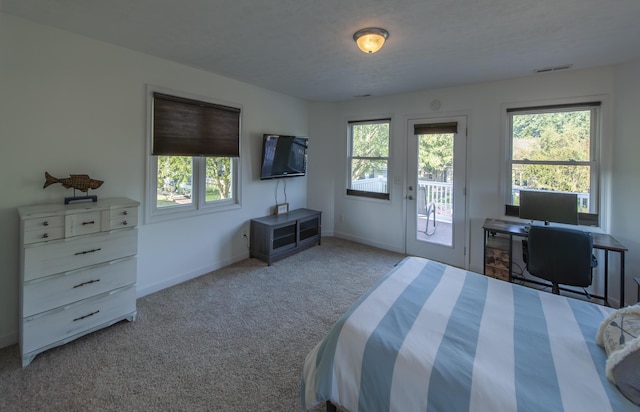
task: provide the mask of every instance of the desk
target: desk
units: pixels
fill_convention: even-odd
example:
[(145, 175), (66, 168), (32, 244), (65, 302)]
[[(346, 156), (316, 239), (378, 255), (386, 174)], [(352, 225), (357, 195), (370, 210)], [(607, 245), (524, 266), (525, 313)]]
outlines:
[[(497, 234), (501, 234), (508, 241), (507, 254), (508, 260), (505, 265), (506, 275), (509, 281), (513, 280), (512, 275), (513, 257), (513, 236), (525, 238), (529, 235), (525, 228), (526, 224), (517, 222), (486, 218), (483, 226), (484, 232), (484, 258), (483, 273), (487, 275), (487, 244), (495, 240)], [(613, 237), (607, 234), (596, 233), (592, 233), (594, 249), (599, 249), (604, 251), (604, 296), (591, 295), (602, 300), (609, 307), (608, 299), (609, 261), (609, 252), (616, 252), (620, 253), (620, 294), (619, 299), (620, 307), (624, 307), (625, 283), (625, 253), (628, 249), (620, 243)], [(495, 276), (502, 278), (504, 276)]]

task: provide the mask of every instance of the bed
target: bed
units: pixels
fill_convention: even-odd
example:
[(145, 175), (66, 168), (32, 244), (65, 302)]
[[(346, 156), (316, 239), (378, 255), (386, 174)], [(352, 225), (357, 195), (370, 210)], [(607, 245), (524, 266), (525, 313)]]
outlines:
[(640, 411), (606, 378), (605, 370), (606, 353), (595, 341), (599, 325), (614, 309), (501, 281), (421, 258), (407, 257), (382, 278), (341, 317), (324, 339), (315, 346), (305, 359), (300, 390), (302, 410), (308, 410), (326, 402), (329, 410), (336, 406), (347, 411), (536, 411)]

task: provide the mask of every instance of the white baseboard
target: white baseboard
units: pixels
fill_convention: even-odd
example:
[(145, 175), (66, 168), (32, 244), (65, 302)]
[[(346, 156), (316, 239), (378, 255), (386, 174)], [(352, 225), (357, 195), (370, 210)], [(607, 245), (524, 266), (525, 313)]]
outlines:
[(0, 348), (2, 348), (14, 345), (14, 344), (18, 343), (18, 333), (19, 332), (16, 331), (0, 336)]
[(333, 236), (340, 238), (356, 242), (374, 247), (399, 253), (404, 254), (403, 245), (397, 246), (399, 245), (390, 244), (379, 242), (372, 242), (370, 239), (362, 238), (339, 232), (335, 232)]
[(217, 263), (188, 273), (180, 274), (170, 279), (140, 288), (137, 289), (137, 299), (145, 296), (190, 280), (206, 274), (221, 268), (245, 259), (249, 258), (249, 253), (247, 250), (244, 254), (226, 259)]

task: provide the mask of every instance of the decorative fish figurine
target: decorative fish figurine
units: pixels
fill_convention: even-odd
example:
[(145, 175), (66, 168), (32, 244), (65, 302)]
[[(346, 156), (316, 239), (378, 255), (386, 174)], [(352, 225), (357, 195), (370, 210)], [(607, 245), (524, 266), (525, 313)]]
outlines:
[(52, 176), (47, 172), (45, 172), (45, 182), (43, 188), (45, 188), (55, 183), (60, 183), (64, 187), (68, 189), (71, 188), (79, 190), (86, 193), (90, 189), (96, 189), (100, 187), (104, 182), (100, 180), (92, 179), (86, 174), (72, 174), (67, 178), (59, 179)]

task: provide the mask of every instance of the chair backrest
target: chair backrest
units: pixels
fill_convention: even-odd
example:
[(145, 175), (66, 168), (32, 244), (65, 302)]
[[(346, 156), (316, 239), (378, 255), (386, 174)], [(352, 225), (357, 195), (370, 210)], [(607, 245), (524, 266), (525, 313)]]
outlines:
[(590, 286), (592, 278), (591, 274), (593, 241), (591, 233), (578, 230), (544, 226), (531, 226), (528, 235), (528, 255), (527, 270), (533, 275), (555, 283), (583, 287)]

